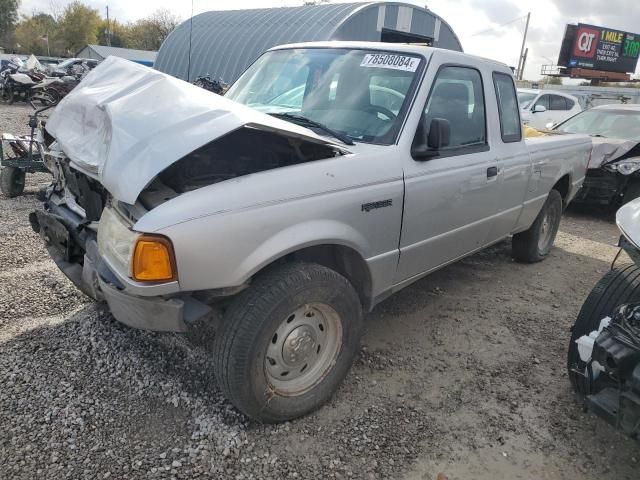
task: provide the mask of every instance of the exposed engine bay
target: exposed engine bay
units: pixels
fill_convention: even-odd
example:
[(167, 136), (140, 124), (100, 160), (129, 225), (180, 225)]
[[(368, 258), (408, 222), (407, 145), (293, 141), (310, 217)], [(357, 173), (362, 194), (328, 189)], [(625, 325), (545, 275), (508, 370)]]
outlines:
[(599, 329), (577, 339), (578, 350), (581, 360), (586, 363), (586, 371), (578, 373), (584, 376), (588, 388), (586, 398), (587, 406), (595, 413), (617, 428), (634, 438), (640, 438), (640, 303), (620, 306), (612, 318), (606, 317), (601, 321)]
[(183, 193), (227, 180), (258, 172), (334, 157), (340, 154), (334, 147), (260, 128), (244, 126), (199, 148), (176, 162), (160, 173), (140, 195), (139, 201), (148, 210)]

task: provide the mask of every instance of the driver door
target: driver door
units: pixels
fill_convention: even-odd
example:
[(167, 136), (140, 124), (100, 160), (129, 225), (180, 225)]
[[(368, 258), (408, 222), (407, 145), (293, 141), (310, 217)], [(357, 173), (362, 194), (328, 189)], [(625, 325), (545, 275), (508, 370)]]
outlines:
[(499, 192), (497, 160), (490, 150), (486, 132), (485, 92), (480, 71), (472, 66), (443, 66), (437, 72), (430, 95), (424, 108), (423, 125), (428, 130), (432, 118), (448, 119), (450, 127), (450, 144), (439, 151), (437, 156), (426, 159), (413, 159), (408, 152), (405, 163), (405, 202), (400, 247), (400, 257), (395, 284), (435, 269), (485, 245), (492, 225), (492, 219), (496, 211)]

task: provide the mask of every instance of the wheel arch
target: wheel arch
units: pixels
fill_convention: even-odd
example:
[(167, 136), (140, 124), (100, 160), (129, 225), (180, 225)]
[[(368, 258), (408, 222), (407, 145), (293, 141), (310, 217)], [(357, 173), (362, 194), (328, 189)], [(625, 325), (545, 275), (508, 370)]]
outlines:
[(369, 310), (373, 307), (372, 282), (372, 276), (369, 266), (363, 256), (355, 248), (341, 243), (331, 242), (324, 242), (316, 244), (302, 246), (279, 256), (257, 270), (252, 277), (271, 268), (276, 265), (289, 262), (300, 261), (319, 264), (335, 271), (345, 277), (352, 285), (358, 294), (363, 308)]
[(563, 201), (563, 206), (565, 209), (568, 204), (570, 199), (571, 187), (571, 176), (568, 172), (558, 179), (555, 183), (552, 188), (560, 193)]

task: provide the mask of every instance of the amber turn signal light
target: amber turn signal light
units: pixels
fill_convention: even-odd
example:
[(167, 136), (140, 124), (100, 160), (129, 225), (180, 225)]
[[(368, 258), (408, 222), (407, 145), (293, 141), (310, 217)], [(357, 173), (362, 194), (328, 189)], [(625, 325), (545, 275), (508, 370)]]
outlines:
[(134, 251), (132, 266), (132, 275), (134, 280), (144, 282), (150, 282), (169, 281), (176, 280), (177, 274), (173, 249), (171, 242), (166, 237), (154, 235), (141, 235), (137, 240)]

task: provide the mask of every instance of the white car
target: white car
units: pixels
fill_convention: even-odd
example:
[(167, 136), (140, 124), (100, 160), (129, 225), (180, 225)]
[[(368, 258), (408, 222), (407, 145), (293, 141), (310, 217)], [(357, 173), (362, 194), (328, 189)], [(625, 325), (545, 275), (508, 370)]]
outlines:
[(528, 89), (518, 89), (518, 99), (521, 110), (521, 117), (524, 124), (537, 129), (548, 128), (551, 124), (555, 125), (583, 111), (577, 97), (557, 91)]

